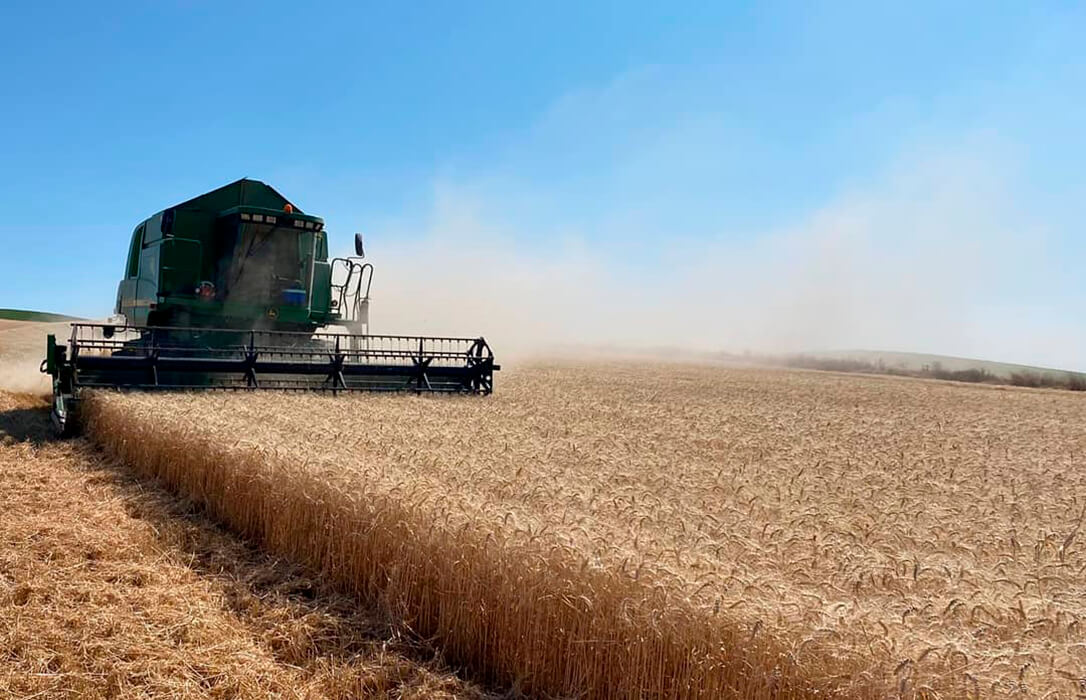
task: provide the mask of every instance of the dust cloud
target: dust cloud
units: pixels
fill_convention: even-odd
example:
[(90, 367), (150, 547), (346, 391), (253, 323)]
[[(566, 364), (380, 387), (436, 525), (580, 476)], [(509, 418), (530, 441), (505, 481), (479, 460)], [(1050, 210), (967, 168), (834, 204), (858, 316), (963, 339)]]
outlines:
[(70, 334), (70, 327), (68, 323), (11, 322), (0, 326), (0, 390), (24, 393), (49, 394), (52, 390), (48, 376), (39, 371), (40, 365), (46, 354), (46, 336), (51, 333), (55, 334), (60, 338), (67, 338)]
[[(531, 234), (494, 224), (475, 206), (440, 203), (422, 235), (370, 244), (376, 269), (371, 310), (371, 332), (485, 335), (502, 359), (553, 352), (558, 348), (680, 349), (717, 352), (798, 352), (837, 349), (868, 349), (923, 352), (1077, 369), (1086, 355), (1086, 331), (1078, 324), (1024, 307), (1021, 300), (1060, 296), (1049, 276), (1052, 268), (1042, 234), (1013, 204), (1012, 192), (981, 163), (937, 161), (896, 174), (878, 187), (845, 195), (793, 225), (778, 230), (693, 239), (662, 230), (641, 259), (632, 258), (621, 244), (591, 243), (622, 237)], [(1031, 321), (1030, 333), (1022, 333), (1024, 317)]]

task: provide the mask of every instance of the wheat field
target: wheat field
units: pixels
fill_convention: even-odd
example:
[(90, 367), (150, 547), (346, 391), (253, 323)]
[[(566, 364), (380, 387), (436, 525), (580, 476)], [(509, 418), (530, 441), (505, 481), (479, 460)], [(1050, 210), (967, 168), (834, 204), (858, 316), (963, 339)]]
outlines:
[(530, 693), (682, 697), (1077, 697), (1086, 691), (1086, 533), (1080, 532), (1086, 510), (1086, 397), (1079, 394), (809, 372), (642, 363), (543, 364), (507, 373), (490, 399), (383, 396), (324, 397), (273, 394), (97, 395), (87, 404), (87, 432), (101, 447), (208, 507), (215, 516), (272, 550), (316, 567), (346, 590), (380, 604), (413, 633), (436, 639), (450, 657), (488, 680), (514, 684)]
[(47, 403), (43, 398), (0, 391), (0, 698), (359, 698), (487, 698), (482, 689), (463, 681), (410, 640), (392, 632), (384, 620), (350, 598), (324, 590), (311, 573), (250, 548), (202, 517), (197, 507), (137, 478), (82, 440), (51, 441)]

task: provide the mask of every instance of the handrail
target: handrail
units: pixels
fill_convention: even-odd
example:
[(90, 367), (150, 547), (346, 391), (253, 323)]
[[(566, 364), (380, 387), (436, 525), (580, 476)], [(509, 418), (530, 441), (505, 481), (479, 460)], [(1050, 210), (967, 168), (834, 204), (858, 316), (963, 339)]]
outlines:
[[(333, 281), (331, 286), (337, 293), (337, 300), (342, 318), (346, 321), (355, 321), (360, 318), (362, 306), (368, 302), (373, 279), (373, 265), (367, 262), (363, 263), (353, 258), (333, 258), (332, 263), (332, 279), (334, 280), (338, 263), (347, 275), (341, 284), (337, 284)], [(363, 294), (363, 283), (366, 289)]]
[[(204, 333), (263, 334), (268, 335), (324, 338), (349, 337), (350, 334), (325, 331), (308, 332), (304, 331), (288, 331), (284, 330), (212, 327), (196, 326), (141, 326), (129, 324), (89, 323), (74, 322), (69, 325), (74, 329), (112, 329), (115, 333), (132, 332), (141, 333), (151, 331), (174, 332), (178, 331)], [(362, 336), (370, 339), (411, 340), (470, 341), (472, 342), (483, 339), (479, 337), (453, 336), (425, 336), (401, 334), (366, 334)]]

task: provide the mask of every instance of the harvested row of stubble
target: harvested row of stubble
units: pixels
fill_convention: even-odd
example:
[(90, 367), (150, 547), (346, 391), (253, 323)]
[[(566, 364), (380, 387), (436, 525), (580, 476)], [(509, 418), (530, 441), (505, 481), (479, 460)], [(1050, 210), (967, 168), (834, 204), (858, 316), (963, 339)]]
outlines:
[(286, 565), (248, 547), (193, 512), (193, 506), (138, 481), (83, 440), (50, 441), (47, 403), (41, 398), (0, 392), (0, 697), (43, 698), (229, 697), (234, 698), (482, 697), (481, 692), (435, 664), (414, 659), (412, 646), (389, 634), (389, 626), (350, 598), (323, 591), (303, 569)]
[(451, 655), (501, 678), (519, 676), (529, 689), (597, 695), (881, 696), (892, 690), (907, 696), (1053, 692), (1071, 697), (1086, 665), (1084, 566), (1077, 530), (1086, 501), (1083, 424), (1086, 406), (1077, 395), (811, 373), (654, 366), (541, 367), (506, 378), (498, 395), (482, 401), (395, 398), (101, 396), (92, 406), (92, 432), (104, 445), (200, 499), (237, 528), (324, 570), (368, 598), (379, 599), (417, 630), (439, 637)]

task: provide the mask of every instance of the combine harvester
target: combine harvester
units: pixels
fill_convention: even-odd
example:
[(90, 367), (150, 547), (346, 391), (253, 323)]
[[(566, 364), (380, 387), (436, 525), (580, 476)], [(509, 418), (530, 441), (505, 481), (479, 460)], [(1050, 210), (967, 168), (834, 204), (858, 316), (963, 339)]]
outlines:
[(397, 391), (490, 394), (493, 388), (493, 372), (500, 369), (483, 337), (469, 338), (369, 335), (368, 316), (373, 267), (363, 260), (362, 236), (355, 234), (355, 257), (328, 259), (328, 238), (321, 218), (304, 213), (271, 187), (257, 180), (243, 179), (157, 213), (135, 227), (116, 303), (116, 316), (107, 324), (74, 323), (67, 346), (50, 334), (42, 371), (53, 377), (53, 423), (60, 434), (70, 434), (76, 427), (80, 391), (88, 387), (151, 390), (218, 389), (236, 390)]

